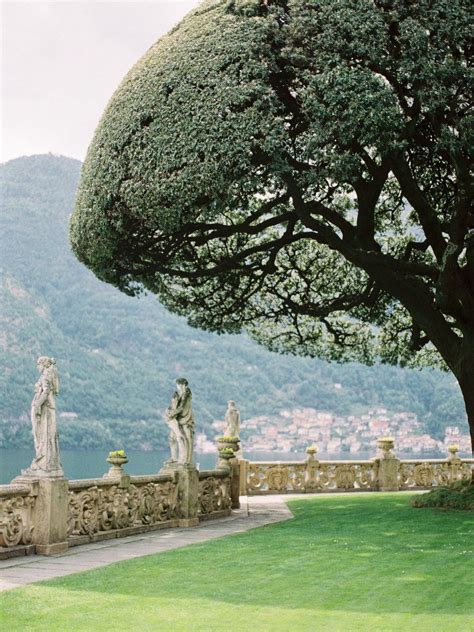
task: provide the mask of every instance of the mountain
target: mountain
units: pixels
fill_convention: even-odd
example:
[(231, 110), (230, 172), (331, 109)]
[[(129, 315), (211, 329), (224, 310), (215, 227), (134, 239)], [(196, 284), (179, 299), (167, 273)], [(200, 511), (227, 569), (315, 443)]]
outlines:
[(68, 224), (81, 167), (80, 161), (53, 155), (39, 155), (15, 159), (0, 166), (1, 205), (0, 302), (0, 384), (3, 395), (0, 404), (0, 447), (31, 445), (28, 413), (36, 378), (35, 359), (40, 355), (55, 356), (62, 383), (57, 412), (71, 413), (60, 419), (63, 447), (148, 448), (165, 445), (167, 435), (161, 413), (168, 404), (178, 375), (187, 376), (193, 393), (197, 430), (210, 432), (210, 422), (223, 417), (228, 399), (235, 399), (244, 417), (275, 414), (284, 409), (306, 406), (345, 415), (379, 405), (391, 410), (417, 412), (427, 431), (440, 436), (445, 426), (466, 424), (462, 400), (453, 376), (432, 370), (416, 371), (385, 366), (371, 368), (355, 364), (337, 365), (314, 359), (274, 355), (242, 336), (218, 336), (190, 328), (183, 319), (167, 312), (152, 295), (134, 299), (97, 280), (71, 253), (68, 242)]

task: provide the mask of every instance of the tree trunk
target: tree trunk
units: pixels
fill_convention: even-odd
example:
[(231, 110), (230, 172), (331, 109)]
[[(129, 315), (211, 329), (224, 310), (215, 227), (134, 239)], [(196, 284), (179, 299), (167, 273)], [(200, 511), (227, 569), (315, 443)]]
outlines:
[(467, 414), (471, 437), (471, 450), (474, 455), (474, 367), (473, 365), (472, 374), (469, 379), (465, 380), (460, 384), (464, 399)]
[(471, 436), (471, 450), (474, 454), (474, 337), (471, 341), (468, 337), (467, 341), (465, 338), (461, 351), (461, 357), (458, 365), (458, 369), (455, 373), (463, 395)]
[[(463, 346), (462, 353), (462, 358), (460, 364), (460, 369), (456, 375), (463, 395), (468, 421), (471, 439), (471, 451), (474, 455), (474, 340), (468, 339)], [(474, 471), (473, 469), (471, 483), (474, 484)]]

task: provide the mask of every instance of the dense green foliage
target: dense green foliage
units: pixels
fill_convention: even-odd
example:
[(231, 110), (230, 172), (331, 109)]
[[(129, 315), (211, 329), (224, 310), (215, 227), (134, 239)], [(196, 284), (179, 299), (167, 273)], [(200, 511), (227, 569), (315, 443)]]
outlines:
[(410, 364), (444, 364), (454, 373), (462, 388), (474, 439), (474, 214), (472, 208), (472, 126), (471, 3), (465, 0), (206, 0), (144, 55), (119, 86), (102, 119), (87, 155), (70, 234), (76, 254), (102, 279), (131, 294), (147, 287), (175, 312), (187, 315), (191, 323), (210, 330), (232, 332), (244, 330), (273, 350), (328, 358)]
[(0, 622), (11, 631), (108, 631), (117, 624), (123, 629), (210, 632), (230, 629), (236, 632), (256, 631), (303, 632), (315, 630), (379, 632), (433, 632), (467, 632), (472, 629), (473, 584), (471, 578), (473, 519), (467, 514), (428, 510), (421, 521), (418, 512), (410, 507), (406, 495), (392, 494), (386, 495), (328, 496), (291, 502), (294, 520), (158, 555), (145, 557), (3, 593)]
[(176, 375), (185, 374), (192, 383), (198, 431), (207, 429), (211, 420), (223, 417), (228, 399), (236, 399), (244, 417), (275, 413), (287, 407), (306, 406), (348, 415), (379, 405), (394, 411), (415, 411), (431, 434), (442, 437), (445, 425), (465, 424), (462, 402), (456, 383), (449, 375), (432, 370), (414, 371), (382, 366), (375, 370), (357, 364), (339, 365), (316, 360), (271, 354), (244, 337), (209, 335), (186, 325), (184, 320), (168, 313), (151, 296), (135, 300), (102, 283), (74, 259), (67, 243), (67, 221), (80, 171), (80, 162), (52, 156), (37, 156), (11, 161), (0, 168), (4, 204), (1, 219), (1, 256), (2, 279), (1, 298), (0, 383), (2, 394), (0, 402), (0, 445), (4, 447), (31, 446), (28, 412), (36, 376), (35, 357), (45, 354), (57, 357), (61, 383), (57, 412), (72, 411), (80, 418), (60, 421), (62, 447), (111, 449), (117, 445), (133, 448), (160, 447), (166, 435), (160, 412), (168, 405)]
[(450, 510), (454, 509), (461, 510), (474, 510), (474, 485), (469, 481), (458, 481), (448, 486), (435, 488), (424, 494), (415, 496), (412, 501), (412, 506), (420, 508), (425, 507), (436, 507)]

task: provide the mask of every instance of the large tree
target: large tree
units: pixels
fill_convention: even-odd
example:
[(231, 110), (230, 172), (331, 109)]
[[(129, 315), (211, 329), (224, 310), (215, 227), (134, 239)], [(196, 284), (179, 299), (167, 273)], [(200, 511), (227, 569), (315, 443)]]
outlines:
[(474, 220), (470, 158), (472, 138), (471, 2), (464, 0), (206, 0), (148, 52), (127, 75), (110, 102), (93, 139), (84, 167), (71, 229), (72, 247), (79, 258), (100, 278), (131, 294), (148, 289), (173, 311), (186, 315), (192, 325), (220, 332), (247, 331), (268, 348), (341, 360), (381, 361), (411, 365), (440, 364), (453, 371), (463, 392), (471, 433), (474, 439)]

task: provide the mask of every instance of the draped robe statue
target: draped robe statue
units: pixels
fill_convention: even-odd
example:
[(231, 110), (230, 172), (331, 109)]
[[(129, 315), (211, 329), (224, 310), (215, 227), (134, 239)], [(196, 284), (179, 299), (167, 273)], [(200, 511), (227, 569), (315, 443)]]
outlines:
[(235, 404), (234, 400), (228, 400), (228, 407), (225, 416), (225, 436), (234, 437), (240, 438), (240, 413)]
[(31, 406), (31, 418), (35, 450), (35, 456), (30, 467), (24, 473), (30, 475), (44, 475), (48, 474), (56, 476), (63, 475), (60, 457), (58, 435), (56, 421), (56, 412), (55, 397), (59, 391), (59, 381), (55, 359), (44, 356), (38, 358), (37, 365), (40, 377), (35, 386), (35, 392)]
[(166, 422), (170, 430), (169, 440), (170, 444), (171, 458), (167, 463), (169, 466), (177, 461), (180, 464), (191, 464), (193, 457), (194, 430), (195, 426), (191, 405), (192, 399), (192, 393), (185, 378), (180, 378), (175, 381), (177, 389), (172, 397), (171, 403), (166, 411), (165, 416)]

